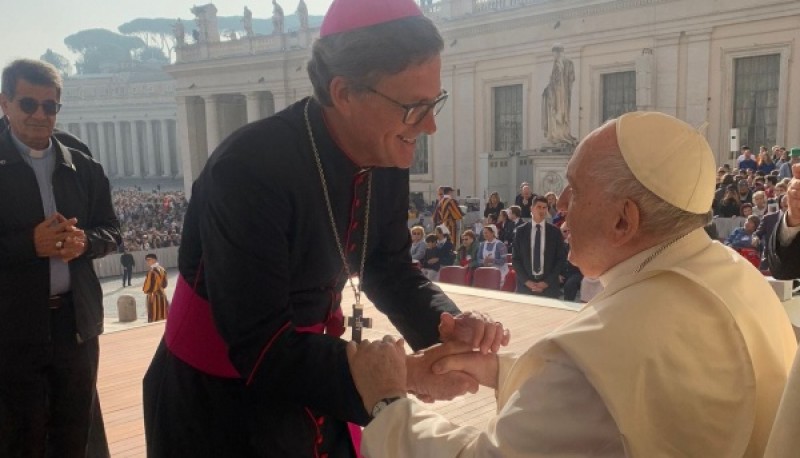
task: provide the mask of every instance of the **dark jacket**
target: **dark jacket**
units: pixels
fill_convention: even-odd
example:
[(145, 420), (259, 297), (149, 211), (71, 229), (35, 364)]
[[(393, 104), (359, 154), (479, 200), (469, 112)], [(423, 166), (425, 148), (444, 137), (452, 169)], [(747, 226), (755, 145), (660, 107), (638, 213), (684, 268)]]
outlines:
[[(49, 259), (37, 257), (33, 241), (33, 230), (45, 217), (38, 185), (33, 171), (24, 161), (11, 140), (10, 130), (0, 134), (0, 239), (0, 341), (26, 343), (43, 343), (49, 341), (50, 313), (48, 307), (49, 285)], [(91, 260), (115, 251), (121, 239), (118, 221), (112, 207), (109, 184), (100, 165), (82, 152), (66, 147), (53, 136), (56, 158), (56, 168), (53, 174), (53, 187), (58, 211), (67, 218), (76, 217), (78, 227), (85, 231), (89, 248), (84, 255), (70, 262), (71, 285), (79, 340), (87, 340), (103, 332), (102, 291)]]
[(135, 266), (135, 260), (132, 254), (126, 252), (120, 256), (120, 262), (122, 266), (127, 268), (131, 268)]
[(775, 227), (771, 238), (767, 246), (766, 256), (769, 261), (770, 274), (775, 278), (787, 280), (800, 278), (800, 236), (796, 236), (790, 245), (786, 246), (780, 246), (778, 232), (781, 227), (781, 222), (785, 216), (782, 211)]
[(563, 272), (566, 262), (566, 249), (561, 231), (551, 224), (545, 222), (545, 243), (544, 252), (543, 279), (537, 280), (533, 279), (533, 263), (531, 257), (531, 232), (533, 223), (527, 223), (517, 228), (512, 255), (512, 261), (517, 277), (517, 291), (528, 289), (524, 285), (526, 280), (545, 281), (548, 285), (545, 295), (553, 295), (554, 290), (560, 287), (559, 276)]

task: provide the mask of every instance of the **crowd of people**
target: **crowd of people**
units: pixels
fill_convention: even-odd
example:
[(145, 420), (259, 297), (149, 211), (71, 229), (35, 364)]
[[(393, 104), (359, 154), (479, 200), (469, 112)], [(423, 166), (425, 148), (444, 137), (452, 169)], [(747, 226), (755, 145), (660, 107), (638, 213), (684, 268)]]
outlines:
[(596, 279), (584, 277), (580, 270), (566, 260), (569, 249), (569, 228), (564, 224), (565, 213), (556, 208), (558, 196), (555, 192), (548, 192), (540, 196), (532, 192), (529, 182), (522, 182), (513, 204), (507, 208), (497, 192), (492, 192), (487, 200), (483, 214), (484, 218), (459, 234), (454, 233), (454, 223), (461, 214), (454, 211), (454, 199), (449, 195), (451, 187), (440, 186), (433, 214), (436, 225), (432, 233), (426, 235), (424, 226), (416, 225), (411, 228), (411, 256), (430, 280), (438, 281), (442, 267), (456, 265), (466, 268), (464, 283), (471, 286), (475, 270), (481, 267), (496, 267), (500, 272), (500, 288), (507, 291), (587, 302), (601, 289)]
[(785, 211), (789, 200), (785, 199), (791, 175), (791, 165), (800, 161), (800, 148), (787, 149), (777, 145), (769, 150), (762, 145), (758, 156), (753, 156), (749, 146), (742, 147), (734, 169), (726, 164), (717, 169), (717, 184), (712, 209), (714, 216), (713, 225), (709, 226), (710, 235), (738, 251), (752, 260), (754, 264), (762, 270), (768, 270), (769, 266), (765, 251), (778, 218), (780, 209)]
[(180, 245), (182, 224), (186, 212), (187, 202), (183, 191), (169, 191), (165, 192), (156, 190), (149, 192), (136, 189), (122, 189), (112, 191), (112, 200), (114, 208), (121, 225), (124, 249), (128, 251), (143, 251)]

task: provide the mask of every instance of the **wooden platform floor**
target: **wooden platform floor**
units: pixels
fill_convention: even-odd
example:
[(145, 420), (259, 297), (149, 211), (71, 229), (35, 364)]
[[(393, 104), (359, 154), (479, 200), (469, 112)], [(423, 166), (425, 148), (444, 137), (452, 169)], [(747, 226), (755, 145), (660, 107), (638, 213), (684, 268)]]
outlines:
[[(142, 457), (146, 456), (143, 426), (141, 381), (163, 333), (164, 322), (114, 332), (100, 337), (101, 350), (98, 386), (107, 433), (112, 457)], [(507, 351), (522, 352), (539, 338), (575, 315), (575, 305), (554, 301), (445, 285), (443, 287), (463, 311), (474, 310), (488, 313), (511, 330), (513, 336)], [(432, 407), (457, 423), (465, 425), (484, 425), (495, 413), (494, 390), (482, 389), (478, 393), (447, 402), (436, 402)], [(365, 339), (375, 339), (387, 334), (399, 335), (386, 317), (375, 310), (374, 306), (368, 303), (365, 307), (365, 315), (373, 318), (375, 328), (365, 331)], [(346, 289), (343, 293), (346, 314), (353, 295)]]

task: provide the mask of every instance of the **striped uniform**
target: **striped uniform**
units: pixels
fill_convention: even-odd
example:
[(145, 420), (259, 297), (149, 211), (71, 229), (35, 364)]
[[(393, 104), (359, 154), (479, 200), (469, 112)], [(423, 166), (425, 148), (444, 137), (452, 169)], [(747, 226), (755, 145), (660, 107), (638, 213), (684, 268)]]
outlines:
[(166, 319), (169, 304), (164, 290), (167, 286), (167, 273), (165, 269), (158, 265), (154, 265), (148, 272), (143, 287), (143, 292), (147, 294), (147, 302), (148, 322), (160, 321)]
[(462, 219), (463, 215), (455, 199), (448, 196), (442, 199), (436, 210), (436, 221), (446, 226), (450, 232), (449, 237), (454, 247), (457, 246), (459, 240), (456, 227), (458, 221)]

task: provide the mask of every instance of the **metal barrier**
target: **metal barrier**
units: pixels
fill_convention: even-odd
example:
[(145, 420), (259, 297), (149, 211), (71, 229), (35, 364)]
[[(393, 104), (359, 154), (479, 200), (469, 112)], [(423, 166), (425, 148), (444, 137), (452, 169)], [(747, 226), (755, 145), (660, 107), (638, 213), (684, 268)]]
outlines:
[[(178, 247), (164, 248), (142, 251), (131, 252), (135, 260), (134, 273), (141, 273), (147, 271), (147, 265), (145, 261), (145, 254), (153, 253), (157, 255), (159, 264), (166, 269), (175, 268), (178, 266)], [(120, 262), (121, 253), (114, 253), (103, 258), (93, 260), (94, 268), (98, 278), (103, 278), (116, 276), (121, 277), (122, 273), (122, 266)]]

